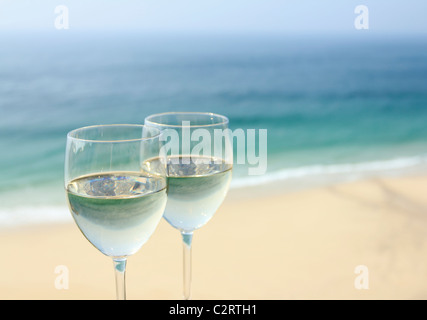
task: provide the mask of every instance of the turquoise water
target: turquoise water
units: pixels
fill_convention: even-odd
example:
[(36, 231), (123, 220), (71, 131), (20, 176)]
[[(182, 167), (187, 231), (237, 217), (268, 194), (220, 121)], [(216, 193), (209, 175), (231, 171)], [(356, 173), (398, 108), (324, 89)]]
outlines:
[[(54, 34), (1, 35), (0, 62), (0, 223), (8, 224), (11, 220), (36, 221), (53, 207), (64, 205), (63, 170), (66, 135), (68, 131), (86, 125), (109, 123), (142, 123), (148, 114), (170, 111), (209, 111), (229, 116), (231, 129), (268, 129), (268, 172), (261, 176), (247, 176), (247, 166), (237, 166), (232, 181), (234, 187), (277, 180), (334, 174), (355, 175), (378, 173), (384, 170), (425, 169), (427, 162), (427, 43), (426, 37), (393, 38), (359, 34), (345, 38), (322, 37), (250, 36), (160, 36), (136, 34), (82, 34), (58, 32)], [(51, 210), (53, 218), (58, 215)]]

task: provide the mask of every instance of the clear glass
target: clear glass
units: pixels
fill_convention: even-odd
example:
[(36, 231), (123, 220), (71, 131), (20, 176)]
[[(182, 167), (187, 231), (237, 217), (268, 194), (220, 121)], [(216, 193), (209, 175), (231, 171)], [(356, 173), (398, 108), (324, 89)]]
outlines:
[(193, 232), (206, 224), (214, 215), (225, 198), (228, 191), (232, 176), (233, 155), (231, 141), (231, 134), (228, 126), (229, 120), (224, 116), (211, 113), (189, 112), (175, 112), (150, 115), (145, 120), (145, 125), (157, 128), (162, 131), (162, 139), (165, 143), (163, 152), (167, 157), (168, 200), (164, 215), (165, 220), (173, 227), (181, 232), (183, 244), (183, 259), (184, 299), (188, 300), (191, 296), (191, 264)]
[[(70, 132), (67, 136), (65, 167), (65, 188), (70, 211), (77, 225), (85, 237), (100, 251), (113, 259), (116, 282), (116, 299), (126, 299), (125, 274), (127, 257), (137, 252), (154, 232), (163, 215), (167, 200), (166, 158), (161, 153), (163, 144), (160, 130), (142, 125), (102, 125), (82, 128)], [(155, 169), (143, 165), (151, 159), (157, 159), (157, 165)]]

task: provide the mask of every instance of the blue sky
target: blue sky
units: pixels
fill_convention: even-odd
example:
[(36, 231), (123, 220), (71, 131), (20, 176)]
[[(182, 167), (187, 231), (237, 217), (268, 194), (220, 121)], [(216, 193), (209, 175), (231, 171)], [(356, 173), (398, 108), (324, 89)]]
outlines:
[(427, 0), (309, 0), (140, 0), (0, 0), (0, 30), (54, 30), (55, 6), (64, 5), (69, 8), (69, 16), (70, 30), (100, 30), (109, 31), (114, 30), (168, 32), (193, 32), (236, 33), (249, 32), (308, 33), (341, 33), (354, 32), (355, 6), (362, 4), (369, 8), (369, 19), (370, 31), (381, 33), (427, 33)]

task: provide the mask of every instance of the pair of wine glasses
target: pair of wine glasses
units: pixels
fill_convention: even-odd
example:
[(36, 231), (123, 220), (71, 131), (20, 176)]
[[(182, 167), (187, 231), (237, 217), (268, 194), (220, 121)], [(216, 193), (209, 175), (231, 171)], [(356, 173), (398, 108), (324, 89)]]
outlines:
[(232, 174), (232, 154), (228, 132), (228, 120), (225, 116), (209, 113), (172, 112), (151, 115), (146, 118), (143, 125), (132, 124), (118, 125), (100, 125), (81, 128), (71, 131), (67, 136), (65, 167), (65, 186), (69, 208), (76, 224), (84, 235), (99, 251), (113, 259), (116, 282), (116, 297), (120, 300), (126, 300), (125, 270), (127, 258), (137, 252), (147, 241), (154, 232), (162, 217), (173, 227), (181, 232), (184, 250), (183, 263), (184, 299), (190, 299), (191, 281), (191, 248), (193, 232), (207, 223), (212, 217), (223, 201), (228, 191)]

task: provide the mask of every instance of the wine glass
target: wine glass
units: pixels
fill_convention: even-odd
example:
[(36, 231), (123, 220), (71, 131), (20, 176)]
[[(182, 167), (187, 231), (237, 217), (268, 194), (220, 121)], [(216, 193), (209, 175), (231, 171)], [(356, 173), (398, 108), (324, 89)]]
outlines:
[(145, 161), (151, 158), (162, 159), (160, 133), (158, 129), (141, 125), (99, 125), (77, 129), (68, 133), (67, 138), (65, 166), (65, 187), (69, 207), (75, 222), (85, 237), (100, 251), (113, 259), (116, 282), (116, 296), (118, 300), (126, 300), (125, 273), (127, 257), (137, 252), (154, 232), (164, 212), (167, 200), (167, 185), (165, 161), (158, 161), (155, 171), (144, 165)]
[(193, 232), (207, 223), (213, 216), (223, 201), (228, 191), (232, 176), (232, 164), (233, 160), (228, 119), (224, 116), (211, 113), (193, 112), (171, 112), (148, 116), (145, 120), (145, 125), (159, 128), (163, 132), (162, 138), (165, 142), (164, 146), (167, 157), (168, 199), (165, 211), (164, 217), (169, 224), (180, 231), (183, 241), (184, 299), (190, 299), (191, 293), (191, 252)]

